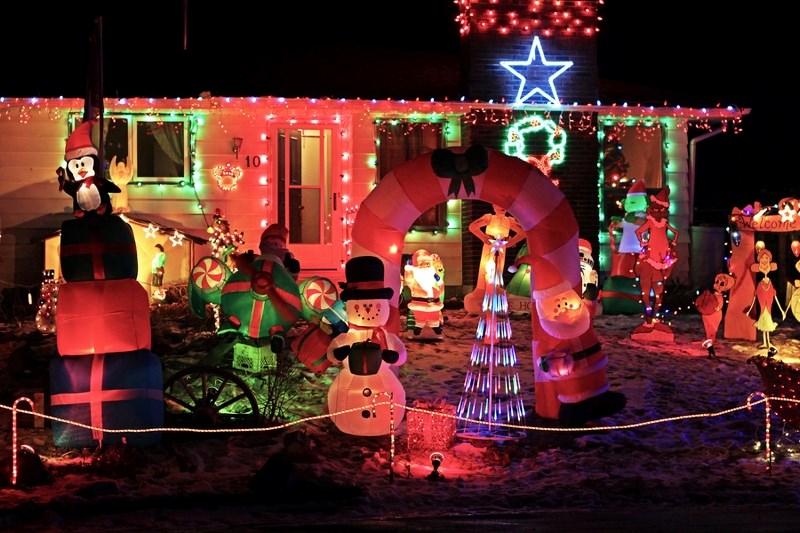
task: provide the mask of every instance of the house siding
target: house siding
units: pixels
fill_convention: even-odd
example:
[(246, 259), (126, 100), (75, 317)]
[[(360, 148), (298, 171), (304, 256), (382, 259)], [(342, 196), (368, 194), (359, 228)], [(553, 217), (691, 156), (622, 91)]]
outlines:
[[(551, 171), (572, 208), (580, 228), (580, 236), (596, 245), (607, 233), (598, 204), (598, 164), (600, 149), (596, 133), (597, 118), (618, 113), (617, 107), (569, 106), (556, 112), (546, 107), (530, 106), (517, 107), (475, 102), (425, 102), (260, 98), (163, 99), (106, 100), (105, 116), (135, 113), (190, 116), (197, 120), (195, 171), (196, 186), (127, 184), (129, 213), (143, 219), (157, 216), (165, 225), (196, 236), (205, 235), (215, 209), (221, 210), (233, 229), (245, 234), (240, 250), (257, 250), (263, 226), (276, 220), (271, 125), (291, 122), (330, 125), (338, 139), (340, 154), (334, 154), (333, 179), (342, 179), (341, 192), (349, 197), (348, 205), (335, 215), (349, 219), (340, 235), (333, 235), (335, 258), (322, 274), (341, 282), (348, 253), (349, 231), (359, 206), (376, 185), (376, 119), (419, 120), (430, 113), (448, 120), (447, 144), (451, 149), (476, 144), (503, 151), (509, 125), (534, 112), (561, 122), (568, 137), (565, 159)], [(58, 189), (55, 168), (62, 166), (70, 113), (83, 114), (82, 99), (7, 99), (0, 103), (0, 158), (0, 280), (10, 287), (26, 292), (40, 287), (44, 262), (44, 240), (72, 216), (72, 200)], [(448, 296), (470, 291), (475, 285), (481, 250), (480, 242), (466, 230), (469, 224), (491, 207), (487, 204), (466, 200), (447, 203), (449, 225), (443, 233), (417, 232), (407, 235), (403, 254), (423, 247), (440, 255), (445, 265)], [(671, 223), (679, 229), (679, 261), (672, 276), (677, 283), (688, 282), (690, 239), (690, 195), (687, 124), (689, 120), (708, 120), (706, 111), (681, 109), (690, 118), (672, 119), (673, 110), (642, 111), (648, 117), (661, 117), (663, 141), (671, 147), (665, 151), (664, 178), (672, 193)], [(244, 140), (237, 158), (245, 173), (234, 191), (223, 191), (211, 174), (215, 165), (238, 162), (231, 146), (234, 136)], [(733, 120), (742, 114), (714, 109), (715, 120)], [(609, 248), (605, 239), (598, 255)], [(534, 135), (533, 148), (543, 140)], [(261, 166), (252, 164), (258, 157)]]

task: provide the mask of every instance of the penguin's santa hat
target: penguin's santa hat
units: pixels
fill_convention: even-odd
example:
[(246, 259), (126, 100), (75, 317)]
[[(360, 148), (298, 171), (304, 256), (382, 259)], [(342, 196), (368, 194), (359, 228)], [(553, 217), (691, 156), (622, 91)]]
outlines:
[(67, 139), (65, 151), (65, 161), (69, 161), (75, 159), (88, 155), (98, 155), (98, 151), (94, 146), (91, 138), (92, 128), (97, 122), (97, 120), (90, 120), (84, 122), (73, 131)]

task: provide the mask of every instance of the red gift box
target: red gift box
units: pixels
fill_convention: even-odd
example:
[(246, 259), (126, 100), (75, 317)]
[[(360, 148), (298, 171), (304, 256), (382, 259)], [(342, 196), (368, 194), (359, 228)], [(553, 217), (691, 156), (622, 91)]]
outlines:
[[(229, 322), (243, 335), (255, 339), (260, 339), (270, 337), (272, 328), (277, 326), (279, 330), (288, 331), (300, 316), (301, 302), (298, 285), (292, 276), (281, 264), (261, 256), (253, 261), (249, 269), (240, 269), (229, 277), (222, 290), (220, 300), (223, 311), (230, 318)], [(265, 294), (259, 294), (253, 291), (252, 278), (259, 273), (267, 273), (272, 277), (275, 293), (283, 302), (273, 302), (272, 297)]]
[[(103, 443), (114, 444), (123, 443), (139, 446), (149, 446), (159, 443), (162, 432), (107, 432), (102, 430), (136, 430), (162, 428), (164, 423), (163, 378), (160, 358), (148, 350), (139, 350), (134, 352), (101, 354), (64, 358), (52, 358), (50, 362), (50, 411), (52, 416), (66, 421), (52, 420), (53, 443), (60, 447), (93, 447)], [(91, 429), (68, 423), (74, 422), (100, 429)]]
[(300, 335), (294, 338), (291, 344), (291, 349), (296, 355), (299, 361), (303, 363), (309, 370), (317, 374), (323, 374), (332, 364), (327, 357), (327, 349), (330, 344), (332, 337), (314, 324), (309, 324), (301, 333)]
[(441, 400), (430, 402), (415, 400), (412, 404), (413, 408), (423, 410), (406, 409), (406, 425), (408, 441), (408, 449), (410, 453), (428, 454), (435, 451), (442, 452), (452, 447), (455, 441), (456, 431), (456, 406), (448, 404)]
[(101, 353), (124, 352), (151, 348), (151, 330), (149, 300), (147, 292), (136, 280), (130, 279), (120, 280), (69, 282), (60, 285), (56, 316), (57, 346), (59, 353), (63, 356), (75, 356)]
[(118, 216), (102, 216), (68, 220), (62, 223), (61, 230), (60, 256), (62, 276), (67, 281), (109, 280), (114, 279), (136, 279), (138, 274), (138, 262), (136, 244), (131, 226)]

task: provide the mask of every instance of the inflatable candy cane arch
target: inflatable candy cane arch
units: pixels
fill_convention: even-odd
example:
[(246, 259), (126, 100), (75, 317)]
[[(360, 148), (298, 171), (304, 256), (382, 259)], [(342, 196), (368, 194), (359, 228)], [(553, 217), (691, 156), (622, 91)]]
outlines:
[[(400, 264), (405, 235), (413, 222), (424, 211), (449, 199), (477, 199), (503, 207), (518, 220), (526, 234), (529, 252), (532, 257), (531, 296), (535, 303), (531, 317), (534, 341), (536, 413), (542, 417), (577, 425), (621, 411), (625, 404), (625, 395), (610, 391), (606, 378), (606, 358), (594, 330), (588, 309), (582, 300), (578, 245), (578, 226), (572, 210), (561, 191), (542, 173), (526, 161), (474, 144), (461, 152), (439, 149), (402, 164), (384, 177), (365, 199), (359, 208), (353, 228), (353, 256), (370, 255), (379, 257), (384, 263), (384, 284), (399, 294)], [(392, 302), (393, 309), (386, 328), (395, 333), (399, 331), (399, 315), (396, 302)]]

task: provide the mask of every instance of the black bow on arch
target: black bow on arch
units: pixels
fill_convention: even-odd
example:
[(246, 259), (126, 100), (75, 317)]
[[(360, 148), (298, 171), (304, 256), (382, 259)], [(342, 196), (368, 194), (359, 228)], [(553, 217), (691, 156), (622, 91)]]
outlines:
[(441, 178), (447, 178), (451, 180), (448, 190), (448, 195), (452, 194), (457, 197), (463, 181), (465, 191), (469, 196), (475, 192), (475, 187), (472, 177), (481, 174), (488, 169), (488, 152), (482, 145), (473, 145), (463, 153), (458, 154), (446, 149), (437, 149), (432, 152), (431, 165), (434, 173)]

